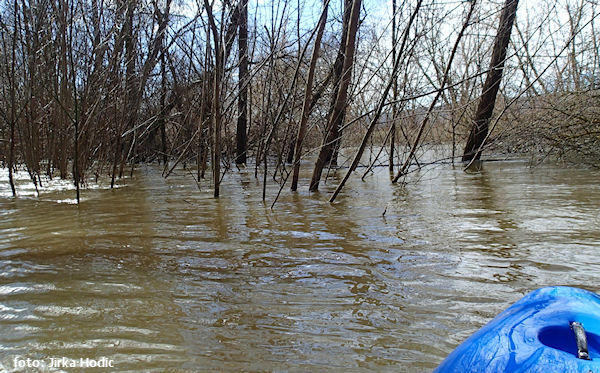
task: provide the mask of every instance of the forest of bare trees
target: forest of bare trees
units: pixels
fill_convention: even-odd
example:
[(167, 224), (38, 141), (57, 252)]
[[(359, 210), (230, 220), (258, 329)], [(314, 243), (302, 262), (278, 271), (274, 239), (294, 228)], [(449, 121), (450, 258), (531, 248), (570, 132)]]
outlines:
[[(222, 178), (241, 167), (250, 167), (265, 186), (272, 182), (284, 188), (317, 190), (326, 173), (337, 168), (345, 174), (331, 202), (360, 165), (367, 171), (376, 166), (388, 166), (393, 183), (430, 161), (470, 163), (485, 154), (507, 156), (514, 154), (600, 166), (600, 41), (596, 35), (598, 4), (589, 0), (499, 1), (494, 2), (419, 0), (406, 1), (330, 0), (251, 1), (247, 0), (0, 0), (0, 162), (7, 170), (13, 195), (17, 195), (12, 173), (16, 170), (26, 171), (37, 190), (54, 177), (72, 180), (77, 189), (98, 178), (110, 179), (111, 185), (143, 163), (160, 163), (166, 178), (177, 167), (194, 167), (196, 179), (209, 179), (217, 198)], [(301, 185), (300, 167), (313, 171), (309, 183)], [(437, 160), (424, 156), (435, 147)]]

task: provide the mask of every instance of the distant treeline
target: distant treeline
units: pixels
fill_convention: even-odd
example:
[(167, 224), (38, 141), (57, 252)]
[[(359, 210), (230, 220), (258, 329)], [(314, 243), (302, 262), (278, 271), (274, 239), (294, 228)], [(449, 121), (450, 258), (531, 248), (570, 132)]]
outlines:
[[(428, 143), (452, 143), (449, 159), (471, 163), (491, 144), (497, 150), (553, 154), (598, 166), (600, 130), (596, 89), (600, 81), (600, 48), (597, 33), (598, 4), (585, 0), (539, 1), (531, 9), (515, 0), (497, 2), (420, 0), (379, 2), (356, 0), (233, 1), (195, 0), (0, 0), (0, 163), (9, 169), (9, 182), (16, 196), (12, 172), (18, 167), (26, 169), (37, 189), (49, 177), (71, 178), (78, 189), (92, 178), (109, 177), (111, 184), (142, 162), (161, 162), (166, 178), (178, 165), (197, 164), (197, 179), (210, 177), (217, 197), (222, 176), (239, 165), (252, 166), (265, 185), (271, 180), (296, 191), (301, 160), (316, 159), (308, 189), (316, 192), (324, 170), (345, 164), (347, 172), (332, 201), (359, 164), (366, 148), (374, 144), (383, 148), (374, 164), (388, 163), (392, 183), (407, 175)], [(358, 148), (352, 159), (339, 159), (340, 146)]]

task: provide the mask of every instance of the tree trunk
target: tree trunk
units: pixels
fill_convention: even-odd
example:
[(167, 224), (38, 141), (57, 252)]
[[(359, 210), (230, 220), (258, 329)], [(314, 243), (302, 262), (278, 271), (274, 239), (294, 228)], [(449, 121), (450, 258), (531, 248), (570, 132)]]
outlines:
[(161, 141), (161, 148), (163, 164), (165, 169), (167, 169), (168, 165), (167, 145), (166, 134), (166, 118), (167, 114), (166, 105), (166, 89), (167, 91), (166, 82), (166, 62), (164, 46), (161, 55), (161, 80), (160, 103), (160, 111), (158, 120), (159, 124), (160, 133)]
[(16, 49), (17, 35), (18, 31), (17, 27), (18, 2), (14, 0), (14, 11), (15, 17), (14, 32), (12, 42), (12, 48), (10, 70), (6, 66), (9, 77), (10, 101), (10, 114), (9, 123), (10, 127), (9, 150), (8, 169), (10, 186), (13, 197), (16, 197), (16, 190), (14, 182), (13, 168), (15, 161), (14, 156), (15, 142), (16, 108), (16, 75)]
[(464, 151), (462, 159), (463, 162), (469, 162), (480, 159), (483, 146), (488, 134), (488, 127), (494, 108), (499, 87), (503, 72), (507, 49), (510, 40), (510, 36), (515, 17), (518, 4), (518, 0), (506, 0), (505, 4), (500, 17), (498, 32), (495, 39), (490, 65), (486, 80), (483, 87), (483, 91), (473, 121), (471, 130)]
[[(112, 168), (111, 183), (111, 188), (114, 187), (117, 176), (117, 168), (118, 170), (119, 179), (122, 175), (123, 163), (125, 160), (122, 161), (124, 140), (122, 136), (123, 128), (127, 129), (128, 125), (135, 119), (132, 112), (135, 105), (133, 102), (136, 91), (134, 87), (135, 60), (134, 56), (138, 53), (134, 49), (133, 21), (136, 4), (135, 0), (129, 0), (125, 2), (126, 6), (126, 11), (125, 22), (122, 29), (122, 38), (125, 49), (125, 89), (124, 106), (122, 109), (121, 121), (117, 126), (117, 130), (115, 134), (115, 151)], [(115, 63), (115, 68), (118, 69), (117, 65)]]
[[(72, 117), (74, 128), (74, 133), (73, 178), (76, 189), (76, 197), (78, 206), (80, 202), (80, 187), (81, 177), (79, 143), (80, 132), (79, 113), (79, 103), (78, 94), (76, 86), (76, 66), (74, 62), (73, 42), (72, 29), (69, 38), (69, 60), (71, 72), (73, 100), (73, 113)], [(72, 3), (71, 8), (71, 23), (74, 16), (74, 7)]]
[(324, 31), (327, 19), (327, 15), (328, 1), (324, 5), (324, 9), (321, 15), (312, 55), (307, 79), (306, 83), (305, 94), (301, 119), (296, 140), (295, 139), (294, 159), (292, 181), (291, 190), (296, 192), (299, 177), (300, 161), (303, 141), (306, 135), (306, 127), (309, 119), (312, 94), (312, 88), (315, 72), (317, 59), (319, 54), (321, 41)]
[[(389, 164), (388, 166), (390, 174), (393, 174), (394, 170), (395, 135), (396, 131), (395, 124), (397, 113), (398, 87), (397, 77), (395, 77), (393, 83), (393, 96), (392, 117), (392, 122), (390, 130), (390, 141)], [(392, 19), (392, 58), (394, 62), (396, 60), (397, 52), (397, 27), (396, 22), (397, 14), (396, 16), (397, 8), (396, 0), (392, 0), (392, 12), (393, 10)]]
[(415, 9), (412, 14), (406, 27), (402, 45), (398, 54), (393, 62), (392, 74), (380, 98), (374, 115), (369, 124), (367, 131), (363, 137), (362, 141), (349, 169), (331, 197), (329, 201), (334, 203), (334, 201), (349, 178), (352, 172), (356, 169), (366, 147), (367, 143), (371, 136), (379, 120), (389, 92), (392, 86), (394, 81), (397, 81), (397, 77), (400, 65), (401, 55), (408, 37), (410, 28), (418, 13), (422, 4), (422, 0), (418, 0)]
[(221, 151), (220, 145), (221, 141), (220, 135), (221, 135), (220, 88), (223, 73), (224, 63), (223, 59), (224, 55), (223, 47), (221, 41), (221, 36), (215, 22), (212, 7), (207, 0), (204, 0), (204, 4), (207, 11), (209, 23), (212, 33), (215, 51), (215, 69), (213, 79), (212, 116), (213, 116), (212, 137), (212, 164), (214, 184), (214, 198), (219, 197), (220, 189), (220, 173)]
[(358, 29), (358, 24), (361, 4), (362, 0), (352, 0), (352, 6), (347, 29), (342, 72), (340, 83), (333, 108), (330, 113), (325, 137), (315, 165), (309, 189), (312, 192), (317, 191), (321, 177), (323, 169), (332, 155), (337, 138), (339, 123), (342, 120), (346, 110), (348, 89), (350, 83), (355, 49), (356, 36)]
[(248, 0), (241, 0), (239, 5), (241, 9), (240, 13), (239, 22), (238, 52), (239, 54), (239, 82), (238, 113), (236, 139), (237, 146), (236, 164), (246, 164), (247, 144), (247, 123), (248, 81), (249, 77), (248, 68)]
[(67, 54), (67, 30), (68, 26), (67, 13), (67, 6), (66, 1), (59, 1), (57, 7), (59, 29), (58, 36), (60, 53), (58, 71), (59, 69), (60, 91), (58, 96), (59, 104), (60, 120), (57, 124), (59, 129), (58, 134), (59, 147), (58, 151), (59, 157), (58, 167), (60, 172), (60, 176), (63, 180), (67, 178), (68, 160), (67, 145), (69, 142), (67, 137), (68, 125), (70, 121), (68, 114), (70, 108), (71, 94), (69, 91), (69, 80)]

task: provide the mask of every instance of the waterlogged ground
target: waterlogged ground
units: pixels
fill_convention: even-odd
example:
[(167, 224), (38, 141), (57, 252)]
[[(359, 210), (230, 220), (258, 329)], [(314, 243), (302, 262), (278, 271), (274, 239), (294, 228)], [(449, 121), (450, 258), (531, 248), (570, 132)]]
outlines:
[(480, 173), (472, 174), (445, 165), (413, 175), (408, 186), (391, 185), (383, 168), (362, 182), (355, 175), (335, 205), (326, 202), (338, 179), (330, 179), (319, 194), (306, 193), (307, 176), (301, 182), (303, 189), (295, 195), (285, 190), (273, 211), (269, 208), (278, 187), (273, 184), (267, 189), (268, 204), (261, 203), (261, 187), (252, 170), (234, 171), (225, 176), (220, 199), (213, 199), (208, 181), (196, 186), (189, 171), (179, 171), (165, 181), (157, 167), (142, 168), (112, 191), (106, 184), (93, 184), (83, 192), (81, 206), (74, 205), (74, 190), (69, 182), (54, 181), (44, 185), (38, 198), (26, 180), (18, 182), (19, 199), (11, 198), (5, 169), (0, 173), (0, 363), (11, 372), (16, 360), (35, 359), (46, 362), (51, 358), (111, 360), (115, 371), (381, 371), (427, 371), (435, 367), (457, 344), (525, 293), (545, 285), (570, 285), (600, 291), (600, 188), (598, 172), (547, 165), (530, 170), (525, 163), (487, 163)]

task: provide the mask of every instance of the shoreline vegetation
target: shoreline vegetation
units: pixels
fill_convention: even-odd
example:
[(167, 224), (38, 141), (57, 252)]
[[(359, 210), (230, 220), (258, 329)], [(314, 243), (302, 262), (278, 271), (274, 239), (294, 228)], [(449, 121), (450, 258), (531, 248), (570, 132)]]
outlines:
[[(573, 0), (543, 1), (534, 8), (515, 0), (486, 3), (475, 0), (450, 5), (436, 0), (371, 2), (362, 0), (277, 2), (266, 3), (243, 0), (229, 2), (152, 0), (59, 0), (55, 2), (0, 0), (0, 166), (6, 169), (12, 196), (18, 195), (13, 172), (24, 169), (36, 190), (55, 177), (73, 182), (77, 201), (88, 180), (107, 179), (113, 188), (118, 179), (133, 174), (137, 165), (159, 163), (166, 179), (177, 167), (193, 165), (195, 181), (210, 180), (216, 198), (224, 175), (241, 167), (253, 168), (255, 177), (263, 183), (263, 201), (268, 182), (280, 186), (279, 191), (301, 188), (317, 191), (324, 176), (338, 169), (342, 180), (329, 202), (333, 202), (349, 178), (366, 177), (371, 167), (388, 167), (391, 183), (405, 180), (407, 173), (428, 163), (420, 159), (430, 148), (444, 144), (446, 151), (431, 162), (459, 164), (466, 167), (481, 160), (521, 157), (537, 162), (555, 160), (596, 168), (600, 167), (600, 46), (596, 30), (600, 9), (598, 4)], [(299, 184), (300, 164), (312, 170), (309, 184)]]

